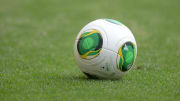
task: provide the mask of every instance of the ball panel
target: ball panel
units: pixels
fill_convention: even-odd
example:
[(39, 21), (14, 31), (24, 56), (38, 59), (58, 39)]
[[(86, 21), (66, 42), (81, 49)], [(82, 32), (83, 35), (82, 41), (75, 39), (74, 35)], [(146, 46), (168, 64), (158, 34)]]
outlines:
[(117, 60), (118, 68), (122, 71), (124, 72), (129, 70), (132, 66), (134, 62), (136, 54), (134, 45), (130, 42), (127, 42), (123, 45), (122, 46), (119, 50), (118, 53), (118, 55), (121, 57), (117, 58)]
[(124, 73), (123, 72), (119, 72), (119, 70), (117, 68), (116, 61), (117, 53), (114, 52), (110, 50), (104, 49), (102, 49), (102, 51), (100, 55), (102, 56), (100, 58), (98, 55), (99, 60), (98, 58), (98, 61), (92, 62), (95, 64), (88, 64), (83, 62), (85, 61), (77, 61), (78, 64), (82, 72), (88, 73), (90, 75), (94, 77), (95, 76), (99, 78), (113, 79), (113, 78), (115, 79), (116, 77), (116, 79), (121, 77)]
[(101, 36), (100, 32), (94, 29), (95, 30), (88, 30), (88, 32), (84, 32), (80, 37), (77, 44), (77, 48), (79, 53), (81, 57), (81, 58), (86, 59), (90, 59), (94, 58), (100, 54), (102, 48), (103, 40)]
[(116, 20), (112, 19), (104, 19), (107, 21), (111, 23), (119, 25), (124, 25), (122, 23)]

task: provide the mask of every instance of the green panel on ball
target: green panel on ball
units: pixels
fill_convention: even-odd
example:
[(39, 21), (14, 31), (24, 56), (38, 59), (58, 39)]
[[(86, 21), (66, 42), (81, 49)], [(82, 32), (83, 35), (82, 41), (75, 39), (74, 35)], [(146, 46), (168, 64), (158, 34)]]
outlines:
[(104, 19), (107, 21), (118, 25), (122, 25), (122, 23), (116, 20), (112, 19)]
[(125, 43), (123, 46), (122, 46), (118, 52), (119, 56), (120, 54), (119, 67), (118, 68), (122, 71), (126, 71), (130, 69), (132, 66), (134, 62), (135, 58), (135, 50), (134, 45), (130, 42)]
[(81, 35), (78, 41), (77, 48), (80, 55), (83, 59), (90, 59), (95, 57), (100, 53), (102, 46), (102, 42), (103, 44), (102, 38), (100, 34), (97, 30), (90, 30), (92, 31), (85, 32)]

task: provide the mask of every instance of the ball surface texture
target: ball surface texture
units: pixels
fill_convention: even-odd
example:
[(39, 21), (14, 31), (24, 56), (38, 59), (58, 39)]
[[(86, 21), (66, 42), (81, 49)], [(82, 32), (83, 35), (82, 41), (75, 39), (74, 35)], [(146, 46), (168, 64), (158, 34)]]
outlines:
[(89, 77), (95, 78), (112, 79), (119, 79), (131, 69), (135, 61), (137, 54), (137, 47), (135, 39), (132, 33), (126, 26), (119, 22), (115, 20), (111, 19), (99, 19), (89, 23), (83, 28), (82, 29), (77, 36), (74, 46), (74, 53), (75, 59), (81, 71)]

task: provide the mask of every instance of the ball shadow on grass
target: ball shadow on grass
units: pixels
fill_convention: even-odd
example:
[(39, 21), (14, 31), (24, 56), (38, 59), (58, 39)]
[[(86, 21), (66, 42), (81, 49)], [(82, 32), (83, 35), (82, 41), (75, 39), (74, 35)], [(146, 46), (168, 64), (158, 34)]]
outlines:
[(122, 78), (116, 79), (110, 79), (100, 78), (92, 76), (86, 75), (82, 75), (84, 76), (74, 76), (73, 79), (83, 81), (122, 81)]

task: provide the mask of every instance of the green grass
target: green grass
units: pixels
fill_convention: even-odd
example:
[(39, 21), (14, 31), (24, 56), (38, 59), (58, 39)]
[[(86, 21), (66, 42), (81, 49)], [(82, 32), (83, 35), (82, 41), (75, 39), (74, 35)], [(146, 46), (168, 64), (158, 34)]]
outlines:
[[(96, 101), (127, 101), (131, 100), (136, 101), (180, 101), (180, 32), (179, 28), (180, 24), (180, 15), (179, 11), (180, 7), (180, 0), (113, 0), (109, 1), (99, 0), (20, 0), (1, 0), (0, 3), (0, 101)], [(75, 38), (80, 29), (89, 22), (99, 18), (110, 18), (118, 20), (128, 26), (134, 34), (138, 45), (138, 54), (135, 66), (129, 73), (119, 80), (95, 80), (87, 79), (85, 75), (83, 75), (74, 61), (73, 52), (73, 46)]]

